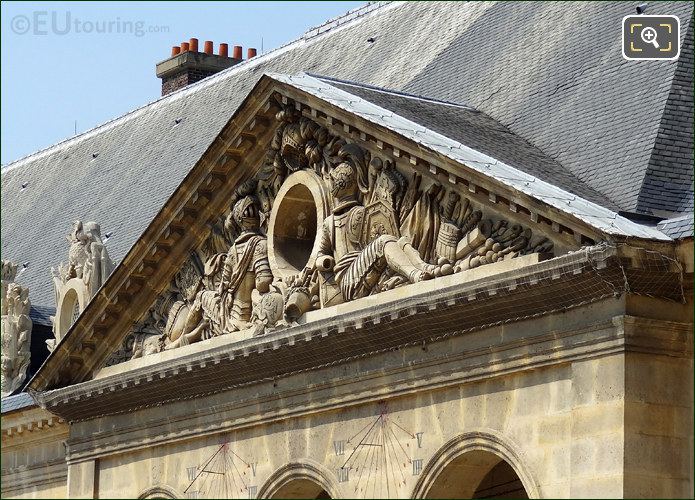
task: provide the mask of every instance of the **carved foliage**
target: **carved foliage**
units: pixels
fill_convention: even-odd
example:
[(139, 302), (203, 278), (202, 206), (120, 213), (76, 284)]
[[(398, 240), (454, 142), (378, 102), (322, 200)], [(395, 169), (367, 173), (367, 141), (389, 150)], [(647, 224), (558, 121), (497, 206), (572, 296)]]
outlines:
[(17, 266), (12, 263), (3, 259), (2, 265), (1, 297), (2, 327), (1, 344), (2, 348), (1, 379), (1, 389), (2, 397), (6, 397), (20, 387), (25, 379), (30, 360), (30, 343), (32, 328), (32, 322), (29, 315), (31, 305), (28, 296), (29, 290), (15, 283)]

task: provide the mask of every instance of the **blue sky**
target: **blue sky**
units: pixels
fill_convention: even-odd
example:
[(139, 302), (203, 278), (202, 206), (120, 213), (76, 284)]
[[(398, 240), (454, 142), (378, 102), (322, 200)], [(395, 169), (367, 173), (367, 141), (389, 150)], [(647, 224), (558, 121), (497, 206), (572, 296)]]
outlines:
[(214, 40), (216, 53), (220, 41), (230, 45), (243, 45), (245, 57), (247, 47), (273, 49), (299, 36), (307, 29), (358, 6), (364, 2), (190, 2), (2, 2), (1, 51), (1, 88), (2, 94), (1, 161), (3, 165), (73, 135), (76, 121), (78, 134), (160, 96), (160, 80), (155, 77), (155, 64), (170, 56), (171, 47), (194, 36), (200, 40), (200, 51), (204, 40)]

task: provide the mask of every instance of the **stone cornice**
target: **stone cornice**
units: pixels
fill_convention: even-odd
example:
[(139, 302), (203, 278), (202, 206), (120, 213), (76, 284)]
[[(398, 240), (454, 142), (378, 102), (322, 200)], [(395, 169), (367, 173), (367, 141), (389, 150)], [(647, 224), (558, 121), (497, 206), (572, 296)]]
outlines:
[[(375, 356), (368, 361), (354, 360), (355, 368), (346, 372), (335, 366), (324, 367), (310, 377), (299, 374), (284, 382), (267, 381), (250, 388), (241, 388), (220, 397), (213, 395), (200, 396), (193, 412), (186, 400), (173, 401), (168, 405), (165, 417), (159, 408), (140, 408), (137, 423), (116, 417), (117, 426), (101, 426), (100, 420), (75, 424), (73, 435), (68, 441), (69, 461), (80, 461), (108, 454), (123, 452), (207, 434), (226, 432), (319, 412), (427, 391), (528, 370), (606, 355), (636, 351), (692, 357), (692, 337), (690, 325), (615, 315), (588, 326), (571, 329), (554, 329), (552, 319), (531, 322), (530, 330), (542, 330), (536, 335), (516, 335), (503, 327), (488, 329), (421, 347), (415, 346)], [(654, 341), (645, 346), (639, 330), (658, 326), (661, 333), (663, 348), (654, 350)], [(597, 305), (593, 313), (603, 317), (622, 305), (615, 299), (609, 299), (605, 306)], [(586, 313), (578, 310), (573, 314), (578, 317)], [(257, 411), (260, 404), (266, 410), (261, 414)], [(143, 421), (147, 421), (147, 429), (143, 430)], [(497, 339), (491, 346), (489, 338)]]
[(65, 460), (61, 459), (46, 463), (42, 463), (31, 466), (24, 466), (6, 469), (2, 469), (2, 490), (5, 495), (11, 495), (14, 490), (25, 491), (35, 485), (43, 485), (56, 483), (64, 485), (66, 482), (68, 467)]
[[(93, 298), (75, 323), (28, 385), (30, 392), (81, 381), (88, 379), (118, 345), (134, 323), (145, 314), (149, 306), (170, 281), (170, 270), (180, 267), (192, 249), (201, 244), (208, 233), (208, 224), (222, 213), (233, 189), (243, 181), (253, 176), (261, 163), (262, 150), (252, 147), (260, 140), (269, 142), (271, 130), (268, 125), (276, 109), (269, 99), (259, 100), (262, 96), (267, 97), (270, 81), (264, 78), (254, 89), (195, 166), (165, 204), (149, 226)], [(236, 168), (243, 158), (250, 166), (245, 169)]]
[[(223, 392), (232, 388), (248, 386), (416, 345), (427, 345), (440, 340), (489, 327), (546, 315), (621, 294), (625, 274), (613, 247), (577, 252), (535, 264), (523, 266), (516, 269), (467, 281), (465, 272), (429, 282), (428, 289), (420, 283), (381, 294), (377, 303), (367, 298), (324, 311), (322, 317), (308, 323), (263, 336), (235, 342), (233, 337), (222, 336), (200, 344), (181, 348), (176, 358), (164, 352), (160, 362), (155, 354), (150, 363), (125, 367), (101, 378), (65, 388), (37, 394), (38, 401), (52, 412), (73, 421), (126, 412), (141, 408)], [(487, 266), (494, 273), (494, 264)]]
[[(7, 446), (11, 444), (12, 439), (21, 438), (22, 442), (28, 441), (27, 434), (37, 435), (37, 433), (43, 434), (50, 430), (54, 430), (59, 428), (65, 424), (64, 419), (56, 415), (51, 414), (42, 408), (36, 407), (16, 412), (10, 413), (3, 415), (2, 422), (2, 436), (3, 446)], [(66, 432), (68, 427), (65, 425)], [(37, 438), (42, 440), (42, 437)]]

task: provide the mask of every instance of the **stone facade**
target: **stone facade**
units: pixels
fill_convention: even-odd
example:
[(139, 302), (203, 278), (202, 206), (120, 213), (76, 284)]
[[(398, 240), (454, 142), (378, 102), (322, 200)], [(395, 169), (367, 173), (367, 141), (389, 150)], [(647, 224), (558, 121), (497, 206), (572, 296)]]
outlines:
[(68, 466), (65, 459), (65, 441), (69, 435), (69, 428), (64, 420), (43, 409), (31, 406), (20, 410), (2, 414), (2, 462), (1, 477), (3, 498), (67, 498), (67, 484)]
[[(663, 244), (649, 251), (626, 243), (604, 242), (593, 228), (574, 226), (583, 237), (565, 236), (572, 228), (545, 215), (536, 218), (533, 232), (523, 224), (523, 199), (502, 216), (493, 187), (460, 190), (461, 180), (440, 185), (435, 175), (422, 182), (417, 176), (420, 160), (394, 147), (384, 156), (386, 136), (364, 140), (366, 129), (340, 133), (329, 108), (277, 87), (255, 92), (266, 118), (251, 114), (258, 137), (225, 138), (233, 148), (248, 144), (238, 163), (251, 167), (266, 158), (251, 180), (221, 183), (222, 170), (213, 175), (218, 187), (205, 189), (205, 207), (228, 206), (181, 256), (181, 267), (163, 267), (159, 286), (139, 287), (153, 295), (134, 331), (112, 324), (102, 331), (101, 344), (74, 349), (75, 328), (56, 346), (52, 359), (29, 385), (40, 405), (69, 422), (39, 442), (60, 460), (56, 438), (65, 439), (66, 491), (40, 477), (34, 482), (16, 479), (34, 469), (31, 444), (19, 440), (3, 475), (20, 486), (12, 494), (32, 497), (67, 494), (70, 498), (171, 496), (247, 498), (300, 497), (469, 497), (498, 496), (559, 497), (688, 496), (692, 490), (692, 384), (684, 383), (692, 371), (692, 292), (682, 289), (681, 273), (692, 273), (692, 242), (679, 247), (680, 256), (669, 257)], [(119, 267), (102, 289), (134, 313), (137, 292), (118, 276)], [(117, 349), (126, 335), (135, 335), (132, 354), (100, 369), (93, 361)], [(340, 250), (339, 215), (355, 211), (344, 239), (356, 249)], [(66, 348), (83, 358), (66, 372), (56, 361)], [(188, 232), (168, 232), (171, 243), (152, 247), (172, 253)], [(101, 294), (94, 297), (74, 327), (94, 318)], [(311, 117), (325, 114), (333, 135), (296, 111)], [(346, 255), (352, 255), (347, 274), (326, 274), (339, 267)], [(439, 229), (426, 241), (419, 231), (430, 226)], [(204, 158), (200, 169), (214, 169), (221, 163)], [(229, 144), (212, 154), (231, 157)]]

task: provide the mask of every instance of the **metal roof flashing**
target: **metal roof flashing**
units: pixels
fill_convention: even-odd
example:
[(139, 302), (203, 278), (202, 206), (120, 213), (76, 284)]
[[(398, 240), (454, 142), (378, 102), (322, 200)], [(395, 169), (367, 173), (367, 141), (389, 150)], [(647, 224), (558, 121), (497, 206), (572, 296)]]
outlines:
[(269, 78), (289, 85), (373, 123), (384, 127), (433, 151), (448, 157), (468, 168), (491, 178), (505, 185), (534, 198), (575, 218), (608, 235), (622, 237), (649, 239), (661, 241), (672, 241), (669, 237), (655, 228), (635, 223), (613, 211), (591, 202), (526, 173), (407, 119), (305, 73), (290, 75), (275, 73), (265, 73)]

